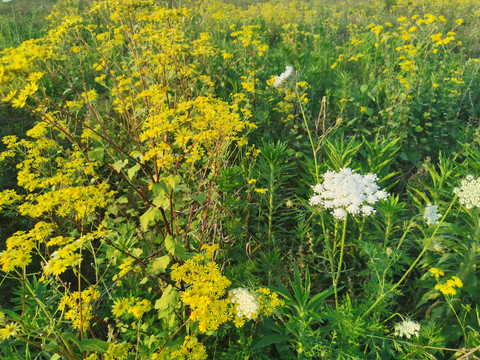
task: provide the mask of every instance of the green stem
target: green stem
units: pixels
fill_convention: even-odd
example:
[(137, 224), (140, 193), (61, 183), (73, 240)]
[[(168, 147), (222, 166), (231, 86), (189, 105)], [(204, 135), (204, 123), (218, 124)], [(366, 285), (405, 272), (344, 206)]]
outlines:
[(391, 288), (386, 292), (379, 297), (374, 303), (360, 318), (361, 320), (372, 311), (385, 296), (394, 290), (403, 283), (406, 278), (415, 267), (430, 246), (438, 230), (444, 221), (451, 209), (458, 196), (459, 195), (455, 195), (454, 199), (453, 199), (444, 215), (431, 236), (427, 241), (427, 242), (423, 249), (409, 268), (398, 282)]
[(305, 128), (307, 132), (310, 142), (314, 159), (316, 180), (317, 184), (320, 182), (319, 177), (319, 169), (317, 161), (317, 152), (314, 145), (310, 130), (308, 124), (306, 116), (302, 105), (297, 86), (295, 86), (295, 91), (299, 105), (305, 125)]
[(464, 335), (465, 343), (467, 340), (467, 336), (466, 336), (464, 324), (463, 324), (453, 306), (451, 302), (447, 296), (445, 296), (445, 298), (448, 304), (452, 310), (458, 322), (462, 329), (462, 331)]
[(347, 217), (346, 215), (344, 222), (343, 229), (343, 230), (340, 247), (340, 256), (338, 265), (337, 269), (337, 273), (334, 280), (334, 289), (335, 295), (336, 307), (338, 310), (338, 299), (337, 288), (340, 275), (342, 266), (344, 250), (344, 246), (346, 233)]

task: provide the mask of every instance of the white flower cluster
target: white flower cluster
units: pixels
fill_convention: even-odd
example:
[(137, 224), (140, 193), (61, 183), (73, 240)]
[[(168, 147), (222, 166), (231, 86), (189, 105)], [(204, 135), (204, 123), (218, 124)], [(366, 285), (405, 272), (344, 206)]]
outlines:
[(438, 225), (439, 223), (439, 219), (441, 218), (441, 214), (438, 214), (438, 207), (429, 203), (425, 208), (424, 213), (424, 220), (426, 221), (427, 225)]
[(231, 301), (236, 304), (237, 316), (241, 317), (244, 316), (251, 320), (259, 311), (259, 305), (254, 297), (247, 289), (243, 288), (237, 288), (230, 291), (229, 293)]
[(471, 209), (474, 207), (480, 207), (480, 178), (475, 179), (473, 175), (468, 175), (461, 183), (461, 188), (454, 188), (454, 193), (458, 194), (460, 203), (466, 206), (467, 209)]
[(324, 175), (324, 179), (323, 184), (318, 184), (313, 187), (315, 195), (309, 200), (311, 205), (320, 205), (327, 209), (331, 209), (331, 212), (336, 219), (345, 219), (347, 214), (355, 215), (360, 214), (367, 217), (376, 211), (372, 206), (380, 199), (384, 200), (388, 197), (388, 193), (384, 190), (380, 190), (376, 182), (379, 178), (374, 174), (361, 175), (355, 173), (351, 168), (343, 168), (339, 172), (327, 171)]
[(277, 88), (287, 79), (292, 75), (294, 70), (292, 66), (287, 66), (285, 71), (280, 75), (279, 76), (275, 76), (275, 81), (273, 85), (276, 89)]
[(410, 320), (406, 320), (402, 322), (395, 325), (395, 331), (394, 335), (398, 337), (404, 337), (404, 336), (409, 339), (413, 336), (414, 336), (418, 337), (420, 329), (420, 324), (414, 321)]

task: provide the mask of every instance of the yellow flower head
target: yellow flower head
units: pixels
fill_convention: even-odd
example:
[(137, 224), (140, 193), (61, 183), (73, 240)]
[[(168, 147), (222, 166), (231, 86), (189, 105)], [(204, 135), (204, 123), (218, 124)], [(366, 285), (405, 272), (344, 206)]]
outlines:
[(441, 270), (436, 268), (432, 268), (428, 271), (431, 273), (431, 276), (436, 276), (434, 277), (438, 279), (440, 276), (444, 276), (444, 272)]

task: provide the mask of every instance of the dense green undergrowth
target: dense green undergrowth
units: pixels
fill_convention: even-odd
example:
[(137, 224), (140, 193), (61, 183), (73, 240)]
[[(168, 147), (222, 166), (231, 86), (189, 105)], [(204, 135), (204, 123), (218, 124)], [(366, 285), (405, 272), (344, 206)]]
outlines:
[(1, 236), (0, 358), (13, 359), (467, 359), (480, 355), (479, 256), (480, 157), (479, 138), (480, 87), (479, 8), (475, 1), (355, 1), (183, 2), (143, 0), (62, 1), (33, 6), (19, 15), (20, 0), (0, 6), (0, 75), (2, 163), (0, 190)]

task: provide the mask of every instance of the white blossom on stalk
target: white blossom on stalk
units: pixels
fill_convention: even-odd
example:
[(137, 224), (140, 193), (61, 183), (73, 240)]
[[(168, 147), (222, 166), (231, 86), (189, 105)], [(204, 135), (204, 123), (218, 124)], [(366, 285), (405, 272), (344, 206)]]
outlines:
[(378, 177), (374, 174), (369, 173), (365, 175), (356, 174), (351, 168), (342, 168), (339, 172), (327, 171), (324, 175), (324, 183), (313, 186), (314, 194), (309, 201), (312, 206), (320, 205), (327, 209), (331, 210), (332, 215), (337, 219), (344, 220), (348, 214), (355, 215), (369, 216), (375, 212), (373, 205), (380, 199), (385, 200), (388, 196), (387, 192), (380, 189), (376, 182), (378, 181)]
[(259, 305), (254, 297), (247, 289), (243, 288), (237, 288), (229, 291), (230, 298), (232, 302), (236, 304), (237, 316), (241, 317), (244, 316), (251, 320), (259, 311)]
[(280, 75), (279, 76), (275, 76), (275, 81), (273, 85), (276, 89), (277, 88), (287, 79), (292, 75), (294, 70), (292, 66), (287, 66), (285, 71)]
[(395, 325), (395, 331), (394, 335), (398, 337), (403, 337), (405, 336), (408, 340), (409, 339), (413, 336), (414, 336), (418, 337), (419, 333), (421, 327), (420, 324), (414, 321), (410, 320), (406, 320), (402, 322)]
[(471, 209), (474, 207), (480, 207), (480, 178), (475, 179), (473, 175), (468, 175), (465, 179), (461, 181), (461, 185), (460, 188), (455, 188), (454, 193), (458, 194), (460, 203), (464, 205), (467, 209)]
[(439, 219), (441, 218), (441, 214), (438, 214), (438, 207), (429, 203), (425, 208), (424, 213), (424, 220), (426, 221), (427, 225), (438, 225), (439, 223)]

